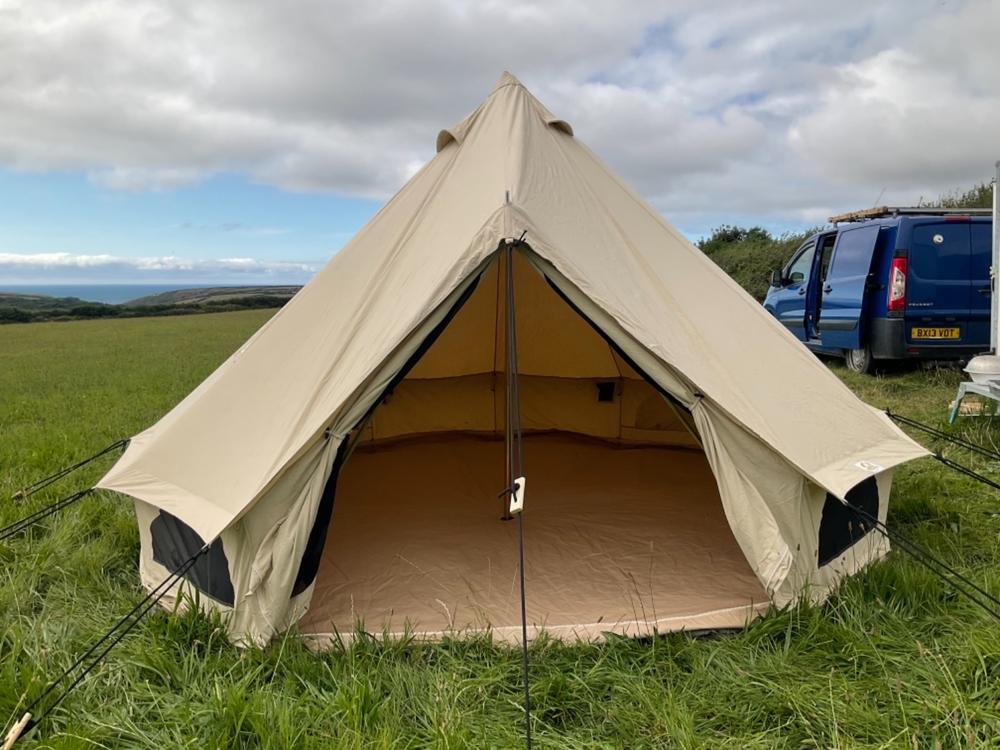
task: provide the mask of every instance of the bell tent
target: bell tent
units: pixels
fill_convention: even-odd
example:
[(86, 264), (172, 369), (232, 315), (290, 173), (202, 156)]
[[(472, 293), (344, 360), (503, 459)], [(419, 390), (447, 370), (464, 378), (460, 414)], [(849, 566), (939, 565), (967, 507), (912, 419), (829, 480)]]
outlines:
[[(133, 496), (140, 530), (142, 582), (150, 590), (210, 542), (181, 583), (197, 590), (201, 606), (222, 611), (234, 641), (262, 643), (292, 625), (320, 640), (356, 629), (430, 636), (489, 628), (501, 638), (520, 635), (519, 574), (525, 574), (529, 631), (571, 638), (741, 626), (768, 608), (806, 597), (821, 601), (841, 579), (886, 553), (887, 545), (838, 500), (843, 497), (885, 519), (893, 467), (926, 454), (883, 415), (859, 400), (756, 302), (630, 190), (514, 78), (506, 73), (486, 100), (464, 120), (437, 136), (437, 154), (292, 300), (182, 402), (132, 443), (98, 486)], [(517, 414), (524, 478), (524, 567), (519, 564), (517, 523), (505, 522), (512, 414)]]

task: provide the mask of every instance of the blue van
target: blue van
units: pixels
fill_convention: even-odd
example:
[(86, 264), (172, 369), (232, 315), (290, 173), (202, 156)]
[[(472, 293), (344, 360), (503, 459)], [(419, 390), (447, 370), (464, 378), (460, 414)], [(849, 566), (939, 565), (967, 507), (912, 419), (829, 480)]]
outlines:
[(831, 218), (831, 222), (848, 220), (805, 240), (781, 271), (773, 271), (764, 307), (814, 352), (844, 357), (849, 368), (857, 372), (870, 372), (875, 360), (924, 359), (965, 359), (990, 348), (992, 218), (972, 215), (974, 211), (929, 213), (915, 209), (877, 209)]

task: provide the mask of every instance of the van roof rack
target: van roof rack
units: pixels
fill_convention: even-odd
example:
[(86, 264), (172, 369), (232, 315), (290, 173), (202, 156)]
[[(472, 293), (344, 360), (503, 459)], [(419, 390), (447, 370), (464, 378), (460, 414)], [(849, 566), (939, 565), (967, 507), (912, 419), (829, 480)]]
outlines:
[(830, 223), (848, 222), (902, 215), (966, 215), (987, 216), (992, 214), (992, 208), (946, 208), (926, 206), (907, 207), (881, 206), (835, 215), (828, 218)]

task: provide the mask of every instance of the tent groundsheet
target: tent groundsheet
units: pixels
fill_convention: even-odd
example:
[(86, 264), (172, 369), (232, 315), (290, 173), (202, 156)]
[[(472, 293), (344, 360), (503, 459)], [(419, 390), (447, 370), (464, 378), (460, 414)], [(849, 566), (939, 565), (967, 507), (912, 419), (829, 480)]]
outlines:
[[(715, 480), (701, 450), (659, 446), (624, 446), (564, 434), (534, 434), (525, 439), (528, 491), (525, 542), (529, 625), (542, 626), (554, 637), (593, 639), (606, 631), (635, 635), (683, 629), (739, 627), (769, 606), (769, 600), (738, 547), (724, 515)], [(367, 631), (435, 637), (450, 631), (476, 631), (490, 626), (496, 636), (515, 641), (520, 635), (516, 524), (503, 521), (495, 489), (503, 484), (503, 441), (475, 435), (447, 434), (360, 447), (348, 460), (342, 472), (328, 538), (311, 605), (299, 628), (323, 641), (335, 633), (350, 638), (359, 622)]]

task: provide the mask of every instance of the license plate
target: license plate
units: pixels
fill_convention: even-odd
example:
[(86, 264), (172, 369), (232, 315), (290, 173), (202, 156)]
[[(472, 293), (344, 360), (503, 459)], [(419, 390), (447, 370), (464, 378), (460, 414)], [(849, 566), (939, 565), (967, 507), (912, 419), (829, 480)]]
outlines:
[(937, 340), (958, 340), (960, 337), (960, 329), (957, 327), (913, 327), (911, 330), (911, 339)]

